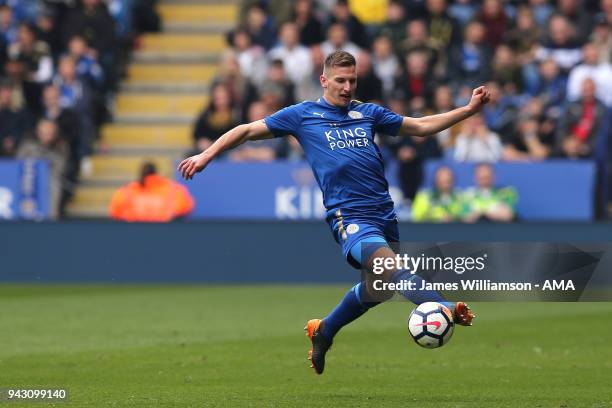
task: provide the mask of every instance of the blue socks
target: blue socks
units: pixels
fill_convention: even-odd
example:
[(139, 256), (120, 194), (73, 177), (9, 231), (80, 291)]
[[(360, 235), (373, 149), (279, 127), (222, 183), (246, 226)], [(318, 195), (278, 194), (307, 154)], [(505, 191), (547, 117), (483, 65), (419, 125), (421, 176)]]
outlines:
[[(438, 291), (432, 290), (406, 290), (402, 291), (396, 291), (408, 300), (418, 305), (427, 302), (437, 302), (442, 304), (449, 308), (452, 312), (455, 307), (455, 302), (448, 302)], [(414, 282), (416, 288), (420, 288), (424, 279), (417, 275), (405, 270), (401, 270), (394, 273), (392, 278), (393, 282), (398, 282), (404, 280)]]
[(322, 333), (330, 342), (336, 334), (341, 328), (363, 315), (367, 310), (381, 303), (379, 302), (368, 302), (362, 301), (364, 286), (362, 283), (358, 283), (349, 290), (341, 301), (328, 316), (323, 319)]

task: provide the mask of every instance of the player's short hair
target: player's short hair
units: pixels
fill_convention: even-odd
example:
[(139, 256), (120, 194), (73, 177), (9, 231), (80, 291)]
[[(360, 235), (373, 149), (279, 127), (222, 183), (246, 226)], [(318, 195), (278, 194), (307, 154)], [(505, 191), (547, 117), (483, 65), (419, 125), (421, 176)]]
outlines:
[(335, 51), (328, 55), (325, 59), (323, 72), (325, 76), (331, 68), (336, 67), (345, 67), (356, 66), (356, 60), (354, 56), (348, 52), (339, 50), (340, 51)]

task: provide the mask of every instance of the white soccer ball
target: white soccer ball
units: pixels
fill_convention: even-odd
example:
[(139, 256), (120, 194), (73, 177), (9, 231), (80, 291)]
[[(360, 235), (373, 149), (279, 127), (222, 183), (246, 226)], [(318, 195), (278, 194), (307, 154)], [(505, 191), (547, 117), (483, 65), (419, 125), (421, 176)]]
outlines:
[(408, 323), (409, 332), (416, 343), (425, 348), (435, 348), (440, 347), (447, 343), (453, 335), (454, 327), (452, 312), (445, 306), (436, 302), (425, 302), (416, 307), (409, 316)]

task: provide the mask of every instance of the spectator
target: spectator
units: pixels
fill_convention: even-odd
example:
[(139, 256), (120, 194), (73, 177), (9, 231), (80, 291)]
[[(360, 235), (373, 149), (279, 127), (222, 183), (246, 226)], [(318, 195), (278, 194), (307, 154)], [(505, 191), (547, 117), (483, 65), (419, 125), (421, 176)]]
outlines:
[(82, 123), (77, 113), (74, 109), (66, 107), (62, 107), (60, 103), (60, 91), (58, 87), (54, 85), (49, 85), (44, 88), (43, 95), (43, 108), (41, 118), (57, 123), (59, 133), (66, 142), (69, 152), (69, 159), (66, 174), (66, 178), (71, 187), (77, 184), (81, 159), (88, 154), (90, 140), (86, 137), (86, 132), (81, 129)]
[(74, 110), (78, 114), (80, 121), (80, 127), (82, 134), (80, 140), (80, 145), (81, 157), (88, 156), (92, 153), (96, 132), (93, 120), (92, 111), (92, 98), (91, 91), (87, 83), (78, 78), (76, 72), (76, 64), (74, 60), (71, 56), (63, 56), (59, 62), (58, 73), (52, 83), (59, 89), (60, 99), (59, 103), (62, 108), (66, 108)]
[(382, 80), (382, 88), (385, 99), (391, 95), (395, 87), (395, 83), (394, 79), (398, 75), (400, 66), (398, 58), (393, 52), (393, 46), (389, 37), (382, 35), (374, 39), (373, 46), (372, 64), (376, 75)]
[(487, 127), (494, 132), (498, 134), (503, 138), (509, 137), (512, 132), (516, 116), (516, 109), (511, 95), (504, 95), (499, 83), (490, 80), (486, 85), (490, 92), (490, 98), (489, 102), (482, 111), (483, 116)]
[(260, 97), (260, 101), (266, 105), (267, 109), (273, 112), (277, 111), (283, 108), (285, 105), (283, 104), (285, 96), (285, 90), (281, 84), (269, 81), (263, 84), (259, 91)]
[(502, 44), (496, 48), (492, 63), (492, 79), (501, 85), (504, 91), (508, 95), (516, 95), (523, 92), (523, 78), (521, 65), (514, 51), (508, 45)]
[[(133, 31), (133, 22), (135, 19), (133, 15), (134, 5), (135, 0), (106, 0), (108, 5), (109, 12), (115, 22), (115, 33), (118, 40), (118, 44), (123, 44), (129, 37)], [(152, 10), (155, 17), (154, 8), (150, 6), (153, 5), (151, 1), (143, 2), (137, 2), (140, 6), (149, 2), (149, 7), (140, 7), (138, 11), (140, 12), (147, 13), (147, 18), (149, 18)]]
[(271, 59), (279, 59), (283, 61), (283, 65), (289, 78), (296, 86), (299, 90), (305, 83), (312, 73), (313, 65), (311, 54), (307, 48), (299, 43), (299, 32), (296, 23), (287, 22), (281, 26), (280, 35), (280, 45), (270, 50), (268, 57)]
[(113, 51), (115, 43), (115, 23), (109, 12), (106, 4), (101, 0), (82, 0), (82, 6), (73, 10), (68, 14), (67, 19), (63, 26), (63, 40), (66, 45), (74, 35), (81, 35), (85, 40), (98, 54), (102, 63), (105, 68), (105, 72), (109, 72), (112, 62)]
[(28, 128), (28, 115), (24, 108), (17, 108), (13, 102), (13, 87), (10, 81), (6, 81), (0, 82), (0, 157), (5, 156), (14, 156), (17, 146)]
[(575, 29), (567, 19), (567, 18), (561, 15), (554, 15), (550, 20), (548, 24), (548, 37), (540, 47), (536, 51), (535, 56), (538, 61), (543, 61), (549, 59), (553, 59), (565, 74), (578, 63), (582, 58), (582, 52), (580, 46), (575, 36)]
[[(332, 13), (329, 26), (337, 24), (343, 26), (346, 32), (346, 39), (354, 43), (361, 48), (369, 48), (369, 38), (368, 38), (365, 26), (352, 14), (348, 4), (348, 0), (337, 0), (332, 10)], [(352, 51), (349, 51), (345, 49), (345, 51), (350, 52)]]
[(447, 12), (447, 0), (426, 0), (427, 16), (426, 21), (431, 38), (436, 42), (441, 49), (447, 49), (459, 45), (461, 37), (460, 28), (458, 24)]
[(608, 23), (608, 24), (612, 24), (612, 1), (610, 0), (601, 0), (600, 2), (600, 6), (602, 14), (606, 19)]
[(597, 98), (609, 107), (612, 107), (612, 65), (609, 63), (600, 63), (598, 47), (593, 43), (586, 43), (583, 48), (583, 54), (584, 56), (583, 63), (576, 66), (570, 72), (567, 85), (567, 100), (574, 101), (580, 98), (582, 82), (587, 78), (592, 78), (595, 84), (597, 93)]
[(169, 222), (188, 215), (194, 209), (194, 201), (186, 187), (158, 174), (156, 167), (153, 163), (147, 162), (142, 165), (139, 181), (127, 184), (114, 193), (109, 207), (110, 217), (116, 220), (131, 222)]
[(346, 28), (341, 24), (336, 23), (330, 26), (327, 32), (327, 40), (321, 44), (321, 49), (323, 53), (324, 57), (335, 51), (342, 50), (350, 53), (355, 56), (361, 52), (360, 48), (354, 43), (350, 41)]
[[(606, 19), (605, 15), (601, 14), (595, 17), (595, 25), (593, 28), (593, 32), (590, 37), (590, 41), (598, 48), (599, 62), (606, 64), (612, 63), (612, 24)], [(612, 19), (612, 11), (611, 13), (611, 21)], [(612, 1), (610, 1), (611, 5)]]
[(106, 84), (111, 88), (115, 86), (119, 73), (118, 65), (115, 64), (117, 58), (118, 44), (114, 19), (110, 15), (107, 4), (101, 0), (82, 0), (82, 6), (70, 11), (67, 16), (63, 28), (62, 37), (65, 44), (75, 35), (81, 35), (85, 40), (97, 53), (97, 58), (103, 69), (106, 80)]
[(567, 85), (567, 80), (562, 74), (556, 62), (552, 59), (548, 59), (541, 62), (539, 68), (540, 78), (537, 84), (535, 91), (530, 91), (531, 95), (540, 97), (543, 101), (548, 109), (555, 109), (559, 112), (556, 113), (557, 117), (560, 113), (560, 107), (564, 105)]
[(532, 62), (534, 58), (534, 54), (537, 46), (542, 35), (542, 31), (540, 27), (536, 22), (534, 18), (533, 10), (526, 6), (522, 6), (518, 8), (515, 26), (507, 31), (505, 36), (505, 40), (509, 45), (517, 54), (519, 64), (524, 65)]
[(599, 129), (606, 117), (606, 108), (604, 104), (596, 98), (596, 86), (594, 80), (590, 78), (586, 78), (582, 83), (581, 99), (570, 104), (567, 109), (559, 126), (560, 148), (563, 156), (573, 159), (593, 157), (595, 148), (597, 145), (597, 137)]
[(24, 62), (13, 60), (8, 60), (5, 65), (5, 70), (6, 78), (12, 85), (12, 102), (15, 109), (27, 108), (25, 97), (24, 84)]
[(296, 99), (303, 100), (317, 100), (321, 95), (320, 75), (322, 74), (325, 57), (320, 45), (314, 45), (310, 47), (310, 53), (313, 65), (313, 69), (309, 77), (305, 81), (304, 85), (300, 90), (299, 95), (296, 94)]
[(60, 205), (65, 184), (65, 175), (68, 159), (68, 149), (64, 140), (59, 137), (57, 126), (55, 122), (45, 119), (41, 119), (37, 124), (34, 137), (23, 141), (18, 148), (16, 157), (19, 159), (44, 159), (50, 161), (50, 207), (49, 218), (58, 220), (63, 212)]
[(480, 23), (475, 21), (468, 24), (465, 29), (465, 35), (463, 43), (453, 48), (451, 52), (449, 71), (450, 77), (457, 87), (464, 86), (471, 88), (475, 87), (489, 79), (490, 75), (490, 64), (491, 58), (490, 51), (485, 44), (485, 27)]
[(91, 113), (92, 119), (96, 128), (100, 127), (109, 115), (106, 107), (105, 82), (105, 76), (100, 64), (98, 63), (96, 50), (90, 49), (83, 36), (75, 35), (70, 40), (68, 47), (68, 54), (74, 59), (77, 77), (86, 84), (91, 96)]
[(516, 216), (516, 206), (518, 199), (518, 194), (514, 188), (510, 187), (495, 187), (495, 179), (494, 170), (492, 166), (488, 164), (480, 164), (475, 169), (475, 176), (476, 186), (468, 189), (464, 193), (464, 200), (467, 206), (467, 212), (463, 219), (465, 222), (480, 222), (484, 221), (493, 222), (509, 222), (515, 220)]
[(2, 4), (0, 4), (0, 42), (4, 43), (7, 46), (17, 41), (18, 37), (18, 29), (16, 21), (14, 15), (10, 6)]
[(414, 51), (419, 51), (425, 53), (427, 57), (428, 70), (433, 70), (433, 74), (438, 78), (442, 78), (446, 76), (446, 66), (447, 64), (446, 51), (442, 52), (437, 46), (436, 41), (429, 37), (426, 24), (423, 20), (411, 20), (406, 26), (407, 37), (399, 46), (401, 53), (404, 55)]
[(17, 41), (9, 46), (8, 54), (10, 59), (19, 61), (23, 63), (24, 71), (24, 96), (29, 109), (33, 111), (38, 112), (40, 108), (40, 102), (42, 89), (42, 85), (50, 80), (53, 74), (53, 62), (48, 44), (41, 41), (37, 40), (35, 29), (27, 24), (21, 24), (19, 28)]
[(592, 20), (587, 12), (584, 11), (580, 0), (558, 0), (556, 10), (567, 19), (576, 29), (576, 40), (580, 43), (584, 43), (587, 39), (592, 28)]
[(251, 36), (253, 43), (261, 46), (266, 50), (270, 50), (274, 45), (276, 41), (276, 35), (274, 27), (264, 9), (259, 4), (254, 4), (249, 7), (246, 14), (245, 25), (246, 29)]
[[(229, 155), (229, 159), (233, 161), (246, 161), (269, 162), (273, 161), (276, 157), (278, 152), (281, 148), (284, 139), (276, 138), (261, 140), (252, 143), (244, 144), (233, 150)], [(248, 121), (252, 122), (263, 119), (271, 113), (264, 102), (260, 101), (256, 101), (249, 106), (248, 117)]]
[(504, 148), (503, 159), (510, 161), (537, 161), (545, 159), (550, 155), (554, 146), (554, 135), (556, 118), (547, 117), (542, 101), (538, 98), (531, 98), (521, 110), (516, 121), (516, 125), (512, 132), (503, 140)]
[(396, 157), (399, 163), (399, 180), (402, 191), (405, 198), (410, 201), (414, 200), (417, 192), (420, 187), (423, 180), (423, 167), (425, 162), (430, 159), (440, 158), (441, 152), (437, 142), (434, 138), (414, 137), (403, 137), (397, 146), (396, 144), (395, 151)]
[(229, 88), (232, 102), (236, 108), (240, 110), (240, 119), (246, 119), (246, 110), (251, 103), (258, 98), (257, 89), (251, 81), (241, 73), (239, 64), (235, 52), (229, 51), (222, 54), (219, 73), (212, 81), (211, 90), (216, 84), (222, 83)]
[(414, 51), (406, 55), (405, 60), (406, 68), (401, 77), (397, 78), (395, 82), (398, 88), (396, 96), (402, 95), (403, 98), (410, 101), (416, 98), (420, 98), (423, 106), (427, 105), (431, 100), (431, 92), (433, 88), (433, 79), (429, 70), (427, 56), (423, 51)]
[(502, 41), (504, 35), (510, 24), (510, 18), (505, 14), (504, 6), (501, 0), (484, 0), (481, 10), (477, 17), (478, 20), (484, 25), (486, 32), (485, 36), (487, 44), (491, 49), (495, 49)]
[[(282, 60), (278, 59), (272, 61), (267, 72), (267, 76), (261, 85), (259, 92), (260, 94), (264, 94), (266, 90), (272, 87), (276, 87), (281, 94), (278, 102), (279, 108), (292, 105), (296, 103), (295, 96), (295, 87), (291, 81), (287, 77)], [(269, 107), (273, 109), (273, 106)]]
[(63, 48), (60, 29), (59, 31), (55, 18), (54, 20), (55, 15), (50, 8), (44, 8), (38, 16), (36, 20), (36, 28), (38, 32), (38, 38), (45, 43), (49, 45), (52, 57), (56, 62)]
[(434, 185), (432, 189), (425, 189), (418, 192), (412, 206), (412, 220), (416, 222), (451, 222), (460, 221), (466, 211), (465, 204), (461, 196), (454, 187), (454, 174), (450, 168), (444, 166), (437, 169), (435, 175)]
[(78, 77), (83, 80), (86, 81), (90, 88), (97, 89), (101, 89), (104, 84), (104, 73), (100, 65), (97, 60), (95, 51), (89, 48), (85, 38), (79, 35), (75, 35), (70, 40), (68, 44), (68, 54), (72, 57), (76, 64), (76, 72)]
[(266, 72), (268, 67), (266, 58), (265, 49), (259, 45), (253, 44), (252, 39), (248, 31), (238, 28), (232, 35), (232, 42), (240, 68), (241, 74), (256, 84), (260, 84), (266, 76)]
[(357, 80), (359, 85), (355, 93), (356, 99), (366, 102), (376, 101), (381, 104), (383, 97), (382, 89), (383, 91), (382, 83), (374, 71), (372, 65), (369, 52), (362, 52), (357, 55), (357, 67), (356, 65)]
[(386, 20), (382, 25), (377, 36), (383, 36), (389, 38), (392, 44), (395, 45), (401, 44), (406, 38), (406, 15), (404, 7), (401, 1), (397, 0), (391, 0), (388, 5), (387, 12), (387, 16)]
[(502, 153), (502, 146), (499, 135), (491, 131), (486, 125), (481, 114), (477, 114), (467, 119), (466, 119), (462, 129), (456, 140), (456, 146), (454, 156), (455, 160), (461, 162), (470, 162), (474, 163), (479, 162), (493, 163), (498, 161), (501, 157)]
[(314, 5), (312, 0), (296, 0), (293, 6), (293, 22), (297, 25), (299, 32), (300, 43), (306, 46), (310, 46), (324, 42), (323, 31), (323, 27), (321, 23), (314, 13), (313, 9)]
[(240, 120), (235, 108), (235, 103), (233, 102), (230, 90), (225, 84), (219, 83), (214, 86), (211, 92), (211, 100), (208, 107), (204, 111), (197, 119), (193, 131), (194, 144), (197, 151), (202, 151), (206, 149), (216, 140), (225, 133), (239, 124)]

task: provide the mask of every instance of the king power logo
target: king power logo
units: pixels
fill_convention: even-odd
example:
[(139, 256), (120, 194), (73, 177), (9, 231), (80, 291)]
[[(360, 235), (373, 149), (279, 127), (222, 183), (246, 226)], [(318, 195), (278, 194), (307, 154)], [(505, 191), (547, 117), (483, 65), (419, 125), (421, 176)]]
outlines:
[(329, 144), (329, 148), (332, 150), (351, 148), (361, 148), (369, 146), (370, 142), (367, 137), (367, 133), (365, 129), (361, 127), (354, 127), (356, 128), (342, 129), (335, 128), (324, 132), (326, 140)]

